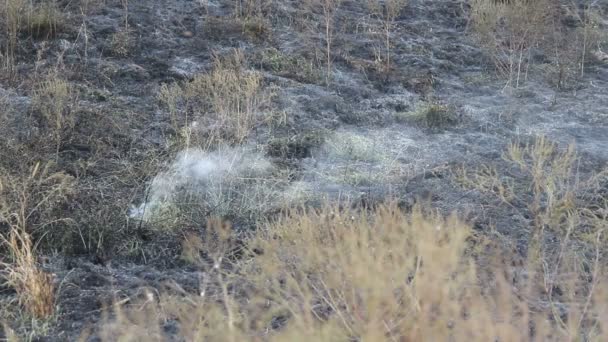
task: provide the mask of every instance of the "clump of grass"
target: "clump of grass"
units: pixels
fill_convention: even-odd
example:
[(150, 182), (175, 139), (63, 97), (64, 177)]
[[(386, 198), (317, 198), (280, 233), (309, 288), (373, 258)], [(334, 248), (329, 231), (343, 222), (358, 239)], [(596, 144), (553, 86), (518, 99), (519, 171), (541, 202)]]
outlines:
[(9, 230), (0, 232), (0, 241), (3, 247), (7, 252), (7, 258), (0, 262), (2, 268), (0, 272), (6, 284), (15, 289), (19, 301), (31, 315), (37, 318), (48, 318), (54, 313), (55, 293), (52, 276), (39, 268), (31, 233), (38, 231), (42, 227), (48, 227), (58, 223), (62, 220), (56, 218), (53, 212), (55, 205), (64, 201), (72, 188), (72, 181), (70, 177), (60, 173), (52, 173), (50, 164), (43, 167), (38, 163), (24, 175), (14, 175), (4, 170), (0, 170), (0, 227), (5, 227)]
[(205, 25), (204, 32), (206, 36), (212, 39), (221, 40), (234, 37), (235, 38), (248, 40), (254, 42), (261, 42), (268, 41), (272, 36), (272, 27), (269, 19), (259, 16), (246, 16), (240, 17), (226, 16), (224, 17), (210, 17), (206, 18), (207, 25)]
[(190, 226), (201, 224), (211, 215), (250, 225), (264, 218), (264, 214), (282, 207), (282, 190), (288, 183), (289, 175), (278, 170), (257, 151), (247, 148), (234, 149), (223, 147), (214, 152), (208, 152), (198, 149), (183, 150), (167, 171), (155, 176), (145, 202), (133, 211), (132, 216), (144, 220), (154, 229), (171, 232), (178, 232)]
[(388, 151), (384, 139), (357, 132), (338, 131), (327, 137), (324, 144), (316, 151), (315, 156), (320, 162), (314, 169), (307, 170), (307, 177), (311, 177), (322, 183), (332, 187), (338, 185), (346, 185), (345, 191), (352, 186), (356, 187), (378, 185), (384, 186), (390, 184), (401, 176), (403, 171), (397, 160), (398, 156), (392, 151)]
[(432, 129), (439, 129), (456, 123), (457, 119), (452, 108), (446, 105), (438, 103), (425, 103), (421, 105), (418, 105), (414, 111), (406, 112), (401, 112), (396, 114), (396, 120), (402, 122), (412, 122), (420, 124)]
[(55, 310), (55, 289), (52, 275), (40, 269), (37, 262), (37, 258), (31, 238), (29, 234), (23, 230), (17, 227), (12, 227), (7, 237), (0, 233), (0, 241), (10, 253), (10, 261), (6, 262), (0, 262), (0, 274), (4, 280), (4, 284), (15, 289), (18, 301), (35, 319), (46, 319), (52, 316)]
[(258, 17), (254, 17), (252, 18), (248, 18), (243, 20), (242, 25), (242, 31), (244, 36), (248, 38), (252, 41), (259, 41), (257, 42), (265, 41), (270, 39), (272, 34), (271, 25), (268, 21), (262, 18)]
[(270, 140), (266, 149), (268, 154), (273, 157), (280, 157), (284, 159), (295, 159), (311, 157), (314, 149), (318, 148), (325, 142), (327, 133), (322, 131), (312, 131), (284, 138), (280, 137)]
[(383, 156), (376, 143), (363, 135), (347, 132), (337, 132), (328, 138), (325, 144), (325, 147), (331, 158), (340, 158), (357, 162), (357, 161), (370, 162), (381, 160)]
[[(206, 136), (216, 141), (231, 141), (239, 143), (244, 141), (257, 121), (259, 113), (267, 104), (271, 96), (268, 91), (264, 91), (261, 74), (246, 70), (246, 63), (243, 53), (237, 50), (232, 56), (224, 58), (217, 57), (213, 69), (208, 73), (197, 75), (192, 81), (162, 87), (159, 96), (160, 101), (167, 106), (174, 128), (178, 132), (185, 128), (188, 129), (193, 122), (197, 127), (207, 129)], [(185, 140), (187, 146), (190, 140), (190, 131)], [(186, 115), (190, 110), (194, 115)]]
[[(590, 209), (583, 204), (579, 197), (581, 193), (593, 192), (593, 176), (590, 180), (580, 179), (575, 170), (577, 158), (573, 144), (562, 150), (543, 135), (528, 144), (512, 143), (502, 157), (516, 170), (510, 176), (497, 172), (495, 167), (488, 166), (477, 170), (461, 172), (457, 179), (466, 186), (497, 195), (501, 200), (512, 208), (518, 208), (525, 216), (530, 218), (530, 226), (525, 228), (529, 233), (529, 239), (527, 256), (528, 267), (537, 269), (536, 275), (543, 288), (543, 295), (551, 305), (553, 317), (563, 330), (569, 330), (579, 334), (583, 332), (585, 320), (589, 319), (586, 312), (591, 299), (581, 300), (587, 303), (583, 312), (577, 312), (583, 316), (575, 318), (574, 327), (570, 317), (567, 324), (556, 310), (556, 305), (567, 305), (574, 294), (570, 293), (566, 296), (555, 292), (555, 288), (566, 288), (570, 291), (593, 292), (601, 270), (606, 266), (597, 253), (606, 246), (604, 214), (598, 214), (605, 210), (605, 203), (604, 199), (591, 205), (599, 209)], [(576, 274), (577, 279), (571, 279), (570, 283), (560, 284), (560, 277), (569, 272)], [(574, 270), (581, 264), (587, 265), (583, 272)]]
[(63, 16), (58, 8), (55, 0), (50, 0), (37, 2), (25, 0), (6, 0), (0, 8), (0, 14), (3, 18), (0, 22), (0, 27), (5, 33), (7, 38), (0, 54), (3, 60), (3, 67), (11, 72), (15, 62), (19, 33), (26, 32), (31, 36), (37, 38), (49, 38), (57, 34), (63, 24), (64, 20)]
[(133, 42), (134, 42), (129, 29), (119, 29), (118, 31), (111, 35), (110, 42), (110, 48), (113, 54), (120, 57), (124, 57), (129, 55), (133, 46)]
[[(535, 218), (532, 226), (539, 231), (544, 231), (548, 228), (555, 229), (554, 233), (561, 236), (564, 231), (569, 229), (566, 218), (579, 217), (580, 213), (576, 201), (576, 195), (580, 184), (576, 182), (575, 165), (577, 158), (573, 144), (569, 145), (564, 151), (560, 151), (557, 145), (544, 136), (538, 136), (532, 143), (522, 144), (516, 142), (511, 144), (503, 155), (503, 159), (518, 170), (516, 177), (503, 174), (494, 166), (483, 166), (475, 170), (460, 169), (456, 174), (456, 178), (460, 184), (484, 192), (496, 194), (504, 203), (511, 204), (515, 202), (526, 203), (525, 210), (529, 210), (531, 216)], [(576, 236), (582, 232), (570, 231), (567, 235)]]
[(236, 17), (241, 18), (263, 18), (269, 16), (273, 5), (276, 0), (245, 0), (241, 1), (237, 1), (235, 4), (234, 13)]
[(498, 195), (501, 200), (506, 203), (511, 203), (515, 198), (515, 192), (513, 180), (500, 175), (496, 168), (496, 167), (484, 165), (474, 170), (469, 170), (463, 167), (456, 170), (455, 177), (459, 184), (468, 188), (477, 190), (484, 193), (492, 193)]
[(3, 65), (7, 70), (11, 69), (14, 63), (15, 56), (15, 52), (17, 45), (17, 37), (23, 21), (23, 9), (26, 3), (25, 0), (13, 0), (11, 1), (7, 1), (2, 8), (3, 24), (3, 30), (6, 34), (7, 39), (6, 46), (3, 47)]
[(52, 137), (58, 153), (63, 137), (74, 127), (76, 110), (76, 93), (73, 87), (68, 81), (61, 78), (57, 72), (52, 72), (47, 75), (38, 83), (33, 95), (33, 106), (36, 111), (40, 113), (48, 131)]
[(314, 63), (301, 56), (295, 56), (284, 53), (274, 48), (270, 48), (262, 51), (258, 57), (261, 67), (281, 76), (292, 77), (298, 80), (311, 83), (317, 83), (322, 80), (323, 76)]
[(471, 22), (477, 37), (483, 46), (487, 48), (498, 70), (508, 77), (508, 82), (516, 87), (519, 85), (520, 79), (525, 79), (528, 74), (528, 58), (531, 51), (543, 38), (547, 37), (553, 28), (553, 20), (557, 14), (557, 3), (546, 0), (536, 1), (516, 0), (510, 1), (476, 0), (471, 3)]
[(64, 18), (55, 0), (50, 1), (43, 1), (34, 5), (30, 3), (31, 8), (27, 20), (27, 24), (29, 32), (33, 37), (48, 38), (56, 35), (63, 24)]

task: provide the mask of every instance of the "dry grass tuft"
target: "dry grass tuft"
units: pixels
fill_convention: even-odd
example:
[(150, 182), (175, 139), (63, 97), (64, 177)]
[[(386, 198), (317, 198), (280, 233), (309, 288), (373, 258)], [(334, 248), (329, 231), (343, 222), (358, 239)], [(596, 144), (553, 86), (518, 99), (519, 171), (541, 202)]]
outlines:
[(558, 6), (556, 2), (548, 0), (533, 1), (521, 0), (506, 1), (484, 0), (472, 0), (471, 5), (471, 21), (477, 37), (481, 43), (489, 52), (499, 72), (508, 78), (509, 85), (518, 86), (520, 81), (526, 78), (528, 74), (529, 60), (533, 49), (537, 47), (539, 43), (551, 33), (554, 28)]
[[(217, 57), (212, 72), (197, 75), (192, 81), (180, 84), (162, 86), (159, 95), (159, 99), (168, 109), (172, 124), (177, 132), (182, 132), (184, 145), (189, 146), (197, 143), (195, 133), (202, 133), (209, 139), (216, 142), (228, 141), (237, 142), (243, 142), (248, 136), (251, 130), (258, 120), (258, 114), (266, 106), (271, 95), (263, 89), (262, 76), (257, 72), (246, 70), (246, 62), (243, 53), (236, 49), (234, 54), (226, 58)], [(192, 115), (187, 114), (191, 111)]]
[(431, 101), (431, 102), (418, 104), (413, 111), (396, 113), (395, 119), (398, 121), (407, 122), (411, 122), (423, 125), (430, 129), (441, 129), (458, 123), (458, 117), (454, 112), (455, 110), (448, 105)]
[(50, 317), (54, 314), (55, 306), (55, 289), (52, 275), (44, 271), (39, 268), (30, 235), (24, 231), (18, 228), (11, 228), (7, 238), (0, 233), (0, 241), (10, 252), (10, 262), (0, 262), (1, 271), (0, 272), (5, 281), (5, 285), (15, 289), (19, 303), (36, 319), (46, 319)]
[(0, 233), (0, 240), (7, 253), (8, 257), (0, 262), (2, 269), (0, 273), (5, 280), (5, 284), (15, 289), (19, 303), (34, 317), (39, 319), (48, 318), (53, 314), (55, 307), (55, 291), (52, 276), (39, 268), (31, 233), (38, 228), (52, 225), (60, 220), (52, 219), (52, 208), (56, 203), (60, 203), (65, 199), (71, 188), (71, 178), (59, 173), (51, 173), (51, 164), (41, 167), (38, 162), (31, 170), (29, 174), (16, 176), (4, 171), (0, 172), (0, 227), (7, 227), (8, 231)]
[(41, 38), (48, 38), (56, 35), (63, 24), (64, 19), (56, 1), (51, 0), (36, 3), (30, 2), (29, 12), (27, 16), (27, 27), (31, 36)]
[(0, 28), (6, 35), (6, 42), (0, 53), (2, 60), (2, 65), (8, 72), (12, 72), (14, 66), (18, 44), (18, 37), (20, 33), (25, 32), (35, 38), (48, 38), (57, 34), (64, 22), (63, 16), (55, 0), (38, 1), (24, 0), (5, 0), (0, 8)]
[[(0, 276), (3, 280), (3, 284), (15, 290), (18, 304), (25, 308), (26, 313), (25, 317), (30, 317), (36, 320), (46, 320), (53, 317), (55, 310), (55, 296), (56, 292), (53, 276), (39, 267), (36, 251), (37, 243), (33, 243), (38, 233), (38, 242), (57, 225), (66, 220), (57, 216), (56, 209), (64, 203), (73, 188), (73, 179), (65, 174), (53, 172), (53, 163), (43, 165), (37, 163), (30, 169), (14, 174), (0, 168), (0, 248), (3, 252), (4, 257), (0, 260)], [(19, 318), (13, 317), (9, 325), (18, 324)]]
[(33, 108), (40, 113), (47, 129), (51, 136), (58, 152), (63, 139), (68, 132), (74, 127), (77, 100), (75, 91), (70, 83), (59, 76), (57, 72), (51, 72), (40, 81), (34, 91), (33, 98)]

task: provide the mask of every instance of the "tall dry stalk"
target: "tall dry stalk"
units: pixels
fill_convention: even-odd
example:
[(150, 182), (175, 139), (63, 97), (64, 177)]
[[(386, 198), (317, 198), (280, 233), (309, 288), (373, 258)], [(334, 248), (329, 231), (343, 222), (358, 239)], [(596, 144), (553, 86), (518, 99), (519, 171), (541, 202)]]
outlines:
[(324, 32), (322, 40), (325, 46), (326, 78), (326, 86), (330, 85), (332, 73), (332, 50), (334, 38), (335, 24), (336, 15), (342, 1), (343, 0), (306, 0), (308, 8), (312, 11), (315, 12), (319, 11), (322, 16), (322, 28)]
[(396, 20), (402, 11), (408, 4), (408, 0), (387, 0), (383, 1), (379, 0), (368, 0), (367, 5), (370, 12), (375, 19), (380, 20), (383, 34), (383, 42), (385, 54), (384, 59), (384, 66), (385, 72), (389, 72), (391, 67), (391, 49), (392, 45), (391, 41), (392, 37), (392, 33), (394, 29)]

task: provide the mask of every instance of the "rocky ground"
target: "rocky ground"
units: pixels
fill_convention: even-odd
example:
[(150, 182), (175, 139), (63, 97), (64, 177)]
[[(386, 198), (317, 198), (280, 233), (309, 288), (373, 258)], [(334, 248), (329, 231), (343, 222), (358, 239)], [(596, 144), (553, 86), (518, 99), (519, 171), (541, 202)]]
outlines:
[[(604, 170), (608, 156), (608, 63), (590, 59), (583, 76), (570, 80), (567, 87), (556, 88), (549, 73), (536, 70), (517, 88), (506, 86), (505, 78), (497, 75), (486, 53), (471, 36), (466, 2), (457, 0), (413, 0), (398, 16), (393, 34), (392, 69), (387, 76), (373, 69), (375, 38), (367, 32), (366, 23), (372, 23), (364, 1), (343, 1), (336, 18), (332, 79), (328, 87), (324, 79), (323, 36), (311, 23), (321, 19), (321, 13), (309, 13), (301, 1), (278, 1), (271, 6), (262, 25), (234, 17), (233, 1), (215, 0), (204, 4), (193, 0), (148, 0), (128, 2), (128, 13), (121, 1), (59, 1), (65, 20), (56, 34), (48, 39), (22, 37), (17, 52), (16, 77), (5, 77), (0, 84), (0, 98), (6, 109), (4, 135), (3, 166), (31, 160), (54, 159), (55, 152), (30, 109), (35, 78), (46, 70), (57, 69), (78, 89), (78, 111), (74, 132), (60, 145), (55, 168), (72, 176), (77, 182), (74, 196), (60, 209), (70, 221), (47, 234), (38, 234), (46, 259), (45, 268), (53, 272), (58, 283), (57, 314), (53, 321), (33, 324), (18, 315), (13, 317), (16, 328), (43, 340), (70, 341), (101, 320), (102, 306), (117, 298), (141, 297), (143, 287), (162, 290), (170, 280), (188, 291), (197, 291), (202, 271), (180, 259), (179, 240), (130, 216), (130, 210), (146, 201), (146, 192), (156, 175), (174, 161), (178, 148), (171, 142), (175, 134), (165, 107), (160, 104), (157, 96), (161, 85), (184, 81), (211, 69), (215, 55), (231, 54), (234, 48), (242, 50), (250, 68), (262, 73), (264, 86), (273, 89), (272, 110), (285, 118), (275, 127), (261, 120), (243, 144), (262, 154), (273, 166), (291, 174), (281, 190), (304, 189), (311, 203), (325, 199), (349, 198), (352, 202), (370, 204), (392, 197), (406, 208), (423, 199), (446, 214), (454, 211), (471, 220), (480, 231), (491, 231), (514, 242), (513, 247), (524, 254), (531, 224), (523, 202), (504, 206), (496, 196), (463, 186), (456, 175), (463, 166), (474, 169), (488, 164), (515, 181), (518, 177), (501, 156), (512, 142), (527, 142), (542, 134), (563, 149), (574, 142), (579, 158), (576, 165), (577, 176), (584, 180)], [(129, 32), (124, 52), (116, 40), (126, 21)], [(414, 115), (438, 105), (439, 118)], [(250, 229), (249, 221), (232, 218), (239, 229)], [(608, 3), (599, 1), (596, 6), (606, 18)], [(599, 192), (606, 184), (598, 183), (584, 194)], [(7, 290), (1, 295), (9, 299), (13, 294)]]

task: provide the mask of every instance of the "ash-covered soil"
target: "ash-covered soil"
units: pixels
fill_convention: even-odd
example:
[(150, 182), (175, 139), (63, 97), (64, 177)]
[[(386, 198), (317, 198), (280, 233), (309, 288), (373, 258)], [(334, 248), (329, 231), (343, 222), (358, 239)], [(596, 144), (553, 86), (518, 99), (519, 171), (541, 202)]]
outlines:
[[(146, 191), (156, 175), (175, 158), (177, 151), (169, 142), (175, 134), (166, 110), (156, 97), (162, 84), (185, 81), (211, 69), (214, 57), (241, 48), (250, 68), (262, 73), (265, 86), (274, 88), (273, 107), (284, 115), (286, 121), (276, 128), (260, 122), (244, 143), (262, 152), (277, 167), (292, 172), (288, 185), (315, 194), (315, 198), (348, 199), (368, 206), (390, 197), (407, 209), (420, 200), (447, 214), (454, 211), (471, 221), (479, 231), (492, 231), (515, 242), (512, 247), (524, 255), (531, 223), (525, 204), (505, 205), (495, 196), (461, 186), (453, 177), (459, 168), (491, 165), (516, 181), (517, 175), (501, 156), (512, 141), (528, 142), (542, 134), (564, 149), (573, 142), (578, 152), (577, 173), (583, 180), (604, 170), (608, 159), (608, 63), (590, 60), (583, 75), (558, 90), (545, 72), (535, 71), (517, 89), (505, 86), (505, 79), (496, 74), (492, 63), (470, 34), (467, 3), (455, 0), (413, 0), (398, 17), (393, 35), (392, 70), (386, 75), (373, 71), (373, 39), (365, 32), (364, 23), (370, 21), (364, 1), (344, 1), (337, 14), (333, 58), (333, 75), (329, 87), (324, 83), (323, 34), (306, 26), (306, 20), (320, 20), (320, 13), (308, 13), (301, 1), (279, 1), (272, 5), (265, 28), (246, 27), (233, 16), (233, 1), (210, 0), (206, 9), (194, 0), (144, 0), (129, 2), (127, 21), (131, 40), (125, 55), (117, 54), (111, 38), (124, 26), (125, 10), (120, 1), (93, 2), (85, 9), (83, 1), (62, 1), (66, 21), (55, 36), (45, 39), (23, 37), (17, 50), (16, 77), (0, 82), (0, 97), (6, 110), (5, 145), (23, 143), (23, 149), (1, 150), (4, 166), (26, 159), (53, 159), (56, 151), (40, 133), (42, 129), (30, 111), (34, 76), (56, 66), (78, 88), (78, 112), (74, 131), (58, 149), (56, 167), (77, 179), (77, 194), (61, 209), (71, 221), (49, 233), (38, 236), (45, 260), (44, 268), (54, 273), (59, 292), (57, 300), (58, 314), (37, 339), (52, 341), (74, 340), (88, 328), (94, 335), (105, 304), (143, 296), (142, 287), (163, 291), (172, 282), (187, 291), (197, 292), (203, 271), (181, 260), (179, 238), (150, 228), (128, 214), (146, 200)], [(442, 104), (449, 117), (437, 124), (407, 117), (429, 103)], [(607, 184), (600, 181), (583, 195), (604, 191)], [(236, 219), (235, 226), (244, 231), (253, 227)], [(23, 333), (35, 329), (26, 323), (19, 323)], [(608, 3), (597, 4), (605, 18)], [(1, 295), (8, 299), (14, 294), (7, 290)], [(289, 66), (276, 65), (278, 57)]]

